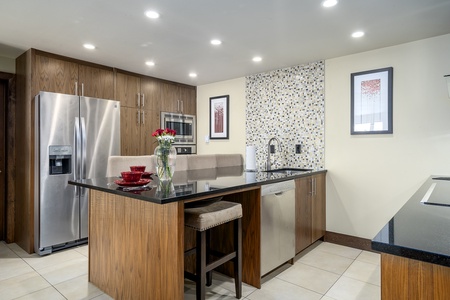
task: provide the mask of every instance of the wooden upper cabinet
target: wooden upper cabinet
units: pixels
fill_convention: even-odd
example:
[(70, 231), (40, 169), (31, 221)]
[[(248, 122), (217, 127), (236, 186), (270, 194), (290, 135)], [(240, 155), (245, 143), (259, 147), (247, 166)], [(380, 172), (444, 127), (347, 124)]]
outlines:
[(112, 68), (101, 68), (80, 64), (79, 63), (78, 86), (78, 95), (83, 96), (89, 97), (93, 97), (105, 99), (114, 99), (114, 73)]
[(159, 112), (161, 108), (160, 104), (161, 86), (161, 81), (153, 78), (147, 77), (141, 77), (141, 109), (149, 111)]
[(116, 72), (116, 100), (120, 101), (122, 107), (139, 108), (140, 104), (140, 90), (141, 82), (140, 77), (119, 72)]
[(32, 92), (34, 97), (39, 91), (56, 92), (54, 93), (75, 94), (75, 86), (78, 79), (78, 64), (76, 63), (59, 59), (42, 55), (35, 55), (35, 78), (32, 79), (32, 83), (34, 87)]
[(161, 105), (161, 111), (163, 111), (186, 114), (196, 115), (196, 88), (192, 86), (188, 86), (176, 84), (166, 83), (162, 83), (161, 88), (161, 97), (160, 101)]

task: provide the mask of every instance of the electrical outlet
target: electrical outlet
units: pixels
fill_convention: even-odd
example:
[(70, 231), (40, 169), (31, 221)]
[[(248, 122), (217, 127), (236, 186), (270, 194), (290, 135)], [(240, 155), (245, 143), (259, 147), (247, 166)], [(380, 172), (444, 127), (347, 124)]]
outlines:
[(271, 154), (275, 153), (275, 145), (270, 145), (270, 153), (273, 153)]
[(296, 154), (300, 154), (301, 152), (301, 144), (296, 144), (295, 147), (295, 152)]

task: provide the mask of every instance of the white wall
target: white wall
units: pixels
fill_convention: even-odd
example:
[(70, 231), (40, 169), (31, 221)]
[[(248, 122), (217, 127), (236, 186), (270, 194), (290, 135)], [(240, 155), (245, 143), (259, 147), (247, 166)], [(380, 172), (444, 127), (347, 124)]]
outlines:
[(0, 72), (10, 73), (14, 74), (15, 72), (15, 59), (4, 57), (0, 56)]
[[(197, 88), (197, 154), (218, 154), (241, 153), (245, 158), (245, 108), (246, 104), (245, 93), (245, 77), (235, 79), (196, 87)], [(205, 136), (209, 136), (209, 97), (229, 95), (229, 108), (230, 112), (229, 121), (229, 139), (225, 140), (210, 140), (208, 144), (205, 141)]]
[[(327, 178), (327, 230), (340, 233), (371, 239), (431, 174), (450, 175), (450, 101), (443, 75), (450, 74), (450, 34), (438, 37), (338, 58), (325, 61), (325, 167), (328, 171)], [(198, 123), (198, 152), (202, 154), (209, 153), (245, 153), (245, 78), (215, 83), (198, 87), (197, 105)], [(394, 133), (390, 135), (369, 136), (350, 136), (350, 73), (380, 68), (390, 66), (394, 68), (393, 105)], [(209, 131), (209, 97), (230, 94), (231, 133), (228, 141), (215, 141), (205, 144), (204, 137)]]
[[(328, 171), (327, 182), (327, 230), (370, 239), (376, 234), (431, 174), (450, 175), (450, 101), (443, 76), (450, 73), (450, 34), (438, 37), (363, 53), (327, 60), (325, 67), (325, 167)], [(386, 67), (393, 66), (393, 135), (373, 135), (355, 136), (350, 135), (350, 73)]]

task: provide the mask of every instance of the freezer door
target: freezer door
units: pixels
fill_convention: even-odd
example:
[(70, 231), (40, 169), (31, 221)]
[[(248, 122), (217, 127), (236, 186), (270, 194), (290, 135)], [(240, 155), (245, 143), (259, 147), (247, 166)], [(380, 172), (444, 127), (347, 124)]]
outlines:
[[(116, 101), (84, 97), (80, 97), (80, 114), (82, 137), (82, 151), (81, 174), (82, 178), (100, 178), (106, 176), (107, 165), (109, 156), (114, 155), (120, 155), (120, 102)], [(83, 188), (81, 191), (80, 205), (81, 225), (81, 238), (87, 237), (88, 197), (88, 190)]]
[(36, 156), (35, 178), (36, 182), (35, 209), (35, 251), (51, 246), (79, 239), (79, 203), (74, 185), (68, 185), (68, 180), (73, 178), (75, 155), (74, 135), (75, 121), (78, 116), (79, 108), (79, 97), (75, 96), (43, 92), (35, 97), (36, 121), (35, 131), (36, 145)]

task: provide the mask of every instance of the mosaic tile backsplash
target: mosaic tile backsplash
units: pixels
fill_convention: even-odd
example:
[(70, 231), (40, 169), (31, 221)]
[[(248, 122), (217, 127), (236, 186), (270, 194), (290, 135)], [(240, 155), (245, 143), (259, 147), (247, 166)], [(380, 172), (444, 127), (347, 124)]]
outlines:
[[(265, 169), (266, 165), (268, 149), (268, 141), (273, 137), (277, 137), (281, 143), (281, 152), (276, 141), (271, 142), (275, 147), (275, 153), (271, 154), (271, 168), (282, 167), (313, 168), (324, 169), (324, 60), (312, 63), (281, 69), (249, 76), (246, 77), (246, 145), (256, 145), (256, 164), (259, 169)], [(301, 154), (295, 154), (295, 144), (301, 144)]]

